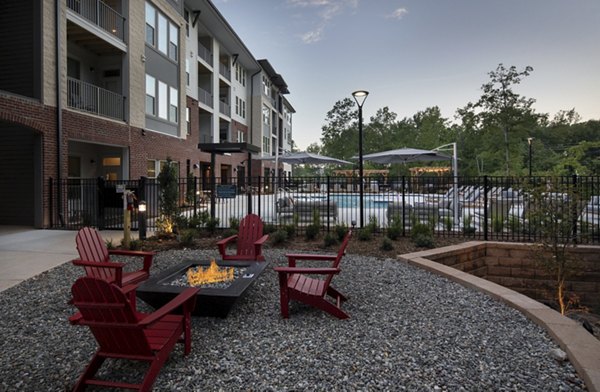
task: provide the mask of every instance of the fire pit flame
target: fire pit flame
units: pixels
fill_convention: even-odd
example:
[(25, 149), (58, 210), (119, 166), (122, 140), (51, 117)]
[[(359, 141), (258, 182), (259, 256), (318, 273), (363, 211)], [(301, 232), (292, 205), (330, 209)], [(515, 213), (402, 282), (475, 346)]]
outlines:
[(234, 268), (231, 267), (227, 268), (223, 268), (219, 267), (214, 259), (212, 259), (209, 267), (205, 268), (201, 267), (193, 268), (189, 268), (187, 272), (187, 279), (190, 286), (197, 286), (211, 283), (224, 282), (230, 281), (234, 279)]

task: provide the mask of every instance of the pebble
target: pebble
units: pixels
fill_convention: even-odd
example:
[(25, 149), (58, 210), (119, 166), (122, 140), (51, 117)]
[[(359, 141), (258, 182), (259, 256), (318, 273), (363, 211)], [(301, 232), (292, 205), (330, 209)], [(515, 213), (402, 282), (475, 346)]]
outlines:
[[(396, 260), (347, 254), (341, 264), (342, 272), (334, 277), (333, 284), (349, 297), (343, 308), (352, 316), (347, 320), (339, 320), (317, 309), (293, 302), (290, 307), (290, 318), (285, 320), (280, 317), (278, 279), (271, 267), (285, 264), (284, 250), (265, 249), (270, 265), (234, 307), (226, 319), (193, 318), (192, 354), (184, 358), (182, 347), (177, 347), (161, 371), (154, 385), (155, 391), (342, 391), (401, 390), (414, 391), (449, 390), (479, 391), (506, 390), (547, 391), (585, 391), (584, 384), (568, 360), (559, 363), (548, 353), (559, 348), (543, 330), (519, 312), (485, 295)], [(61, 391), (71, 389), (97, 348), (97, 343), (87, 328), (70, 325), (66, 319), (76, 311), (68, 303), (71, 284), (83, 273), (80, 268), (66, 263), (0, 293), (0, 391)], [(216, 249), (204, 250), (175, 250), (158, 253), (151, 272), (157, 272), (189, 258), (208, 259), (218, 256)], [(142, 374), (146, 365), (121, 361), (102, 368), (102, 376), (108, 378), (129, 377)], [(139, 299), (138, 306), (145, 311), (153, 310)]]

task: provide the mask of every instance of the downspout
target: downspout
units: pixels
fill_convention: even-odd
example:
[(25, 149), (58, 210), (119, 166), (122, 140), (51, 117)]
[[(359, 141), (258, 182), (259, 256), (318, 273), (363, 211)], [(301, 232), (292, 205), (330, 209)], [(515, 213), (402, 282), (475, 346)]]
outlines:
[(62, 226), (64, 222), (62, 210), (62, 188), (61, 179), (62, 157), (62, 102), (61, 98), (62, 84), (60, 61), (61, 48), (61, 31), (60, 27), (61, 13), (60, 0), (56, 0), (55, 5), (56, 9), (55, 24), (56, 55), (55, 59), (56, 79), (56, 114), (57, 118), (56, 122), (57, 130), (56, 134), (57, 164), (57, 184), (56, 191), (57, 209), (59, 221)]

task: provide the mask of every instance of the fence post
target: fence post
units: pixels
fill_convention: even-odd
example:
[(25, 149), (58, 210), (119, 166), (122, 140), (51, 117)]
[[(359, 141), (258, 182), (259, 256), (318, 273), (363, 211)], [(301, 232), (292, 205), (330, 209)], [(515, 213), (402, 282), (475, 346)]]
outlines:
[(54, 197), (53, 192), (54, 188), (53, 185), (53, 181), (54, 181), (52, 177), (49, 177), (49, 208), (50, 228), (54, 228)]
[(97, 205), (98, 217), (98, 229), (103, 231), (104, 227), (104, 209), (105, 181), (103, 177), (97, 177), (97, 195), (98, 195), (97, 199), (98, 207)]
[(406, 220), (405, 199), (405, 193), (406, 179), (404, 175), (402, 177), (401, 187), (402, 193), (402, 223), (403, 232), (402, 234), (404, 238), (406, 235)]
[(148, 204), (146, 198), (146, 185), (147, 177), (141, 175), (138, 185), (138, 233), (139, 239), (146, 239), (147, 224), (146, 220), (147, 218), (147, 212)]
[(484, 232), (484, 240), (488, 242), (488, 197), (487, 197), (489, 185), (488, 184), (488, 177), (486, 174), (484, 177), (484, 220), (483, 224)]
[(577, 235), (578, 235), (577, 225), (578, 217), (578, 212), (577, 207), (578, 201), (578, 197), (577, 184), (578, 186), (577, 174), (573, 174), (572, 177), (573, 196), (573, 200), (570, 201), (571, 205), (572, 224), (573, 238), (574, 244), (578, 243)]
[(195, 175), (193, 178), (193, 214), (195, 218), (197, 215), (197, 211), (198, 195), (197, 178)]
[(329, 175), (325, 178), (327, 179), (326, 183), (327, 189), (327, 231), (329, 234), (330, 230), (330, 177)]
[(261, 214), (261, 176), (257, 176), (257, 186), (258, 192), (257, 190), (258, 196), (258, 211), (257, 211), (259, 216), (263, 216)]

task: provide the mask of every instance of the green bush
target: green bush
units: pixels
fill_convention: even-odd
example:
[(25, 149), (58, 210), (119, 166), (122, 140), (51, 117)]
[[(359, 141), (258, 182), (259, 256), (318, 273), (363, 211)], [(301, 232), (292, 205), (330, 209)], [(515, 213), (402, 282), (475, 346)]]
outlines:
[(209, 213), (206, 211), (202, 211), (194, 216), (190, 217), (188, 221), (188, 228), (198, 229), (203, 228), (210, 217)]
[(371, 227), (366, 226), (366, 227), (360, 230), (358, 234), (358, 239), (361, 241), (370, 241), (372, 238), (372, 232), (370, 228)]
[(338, 241), (343, 241), (344, 237), (345, 237), (349, 230), (349, 229), (346, 225), (342, 224), (339, 224), (335, 226), (334, 230), (337, 236)]
[(306, 226), (306, 228), (305, 235), (307, 240), (312, 240), (316, 239), (319, 234), (320, 230), (320, 226), (313, 224)]
[(468, 216), (464, 218), (463, 231), (464, 234), (467, 235), (471, 235), (475, 234), (476, 230), (475, 227), (472, 226), (472, 217), (473, 216), (469, 215)]
[(384, 237), (381, 244), (380, 249), (384, 251), (390, 251), (394, 249), (393, 243), (391, 239), (386, 236), (387, 237)]
[(412, 239), (414, 243), (417, 247), (432, 248), (436, 247), (435, 246), (434, 240), (431, 235), (418, 234), (414, 236), (413, 235)]
[(396, 240), (401, 236), (402, 232), (402, 228), (398, 226), (392, 225), (394, 226), (390, 226), (387, 230), (387, 238), (391, 239), (392, 240)]
[(106, 248), (110, 250), (115, 249), (115, 246), (112, 239), (113, 238), (105, 240), (105, 242)]
[(174, 218), (174, 228), (177, 228), (178, 232), (189, 228), (190, 227), (189, 222), (190, 221), (186, 216), (182, 215), (179, 215)]
[(286, 242), (288, 238), (288, 234), (286, 230), (282, 229), (278, 229), (280, 230), (276, 230), (270, 237), (271, 241), (273, 245), (278, 245)]
[(335, 234), (331, 233), (327, 233), (324, 237), (324, 245), (325, 247), (329, 247), (337, 244), (338, 242), (337, 236)]
[(294, 224), (288, 224), (283, 226), (283, 230), (285, 230), (287, 234), (287, 238), (290, 239), (294, 238), (296, 234), (297, 228), (298, 227)]
[(504, 227), (504, 222), (502, 217), (496, 216), (495, 216), (492, 221), (492, 228), (495, 233), (500, 233), (503, 231)]
[(206, 223), (205, 227), (209, 234), (214, 235), (218, 226), (220, 222), (219, 218), (214, 218), (210, 217), (206, 222)]
[(414, 244), (419, 247), (423, 247), (430, 248), (434, 246), (433, 231), (432, 227), (428, 224), (421, 223), (416, 221), (411, 230), (411, 238)]
[(273, 224), (269, 223), (265, 223), (263, 226), (263, 234), (270, 234), (274, 233), (277, 229), (277, 227)]
[(453, 218), (450, 216), (446, 216), (444, 219), (444, 226), (446, 231), (452, 231), (453, 227)]
[(369, 217), (369, 224), (368, 222), (367, 227), (372, 233), (376, 233), (379, 232), (379, 224), (377, 219), (376, 216), (372, 215), (370, 216)]
[(181, 245), (186, 246), (191, 246), (194, 244), (194, 240), (196, 236), (196, 230), (192, 229), (186, 229), (181, 231), (178, 238)]
[(232, 236), (238, 234), (238, 230), (230, 228), (223, 230), (221, 234), (223, 238), (231, 237)]
[(232, 218), (229, 218), (229, 224), (230, 228), (235, 230), (238, 231), (239, 229), (239, 225), (240, 221), (239, 218), (234, 217), (230, 217)]

